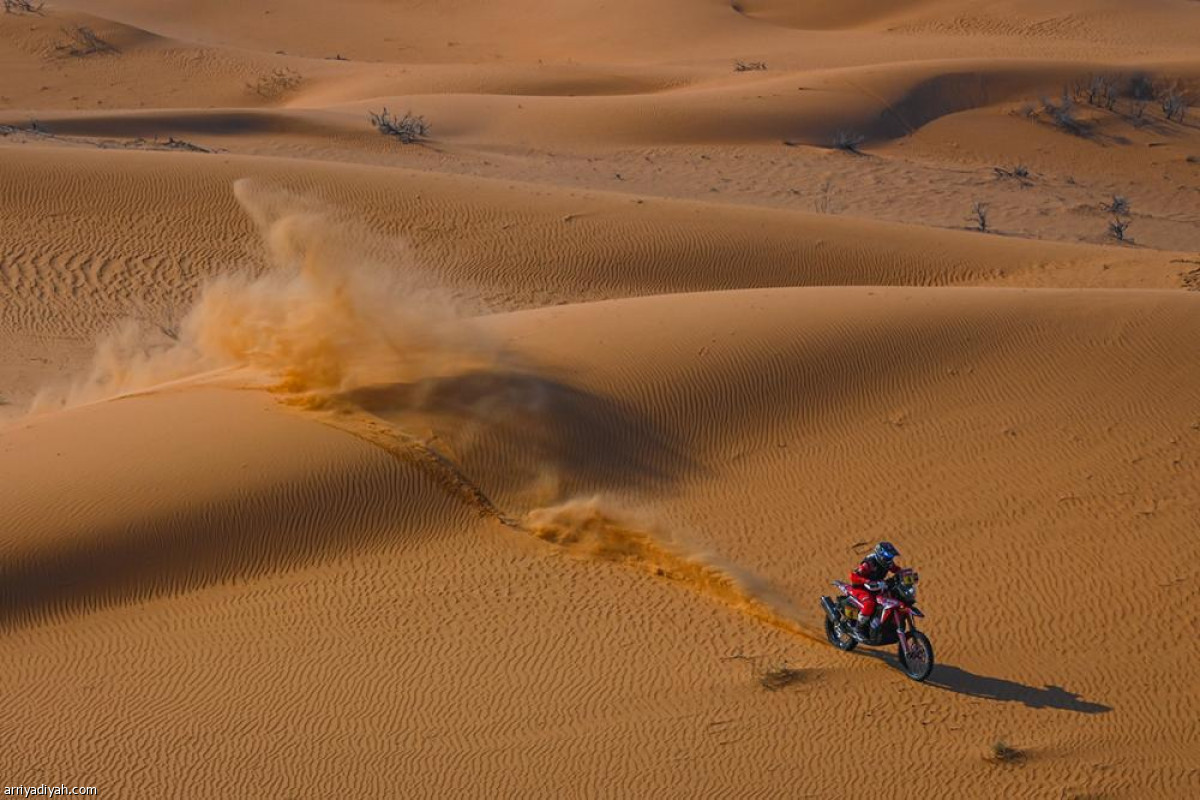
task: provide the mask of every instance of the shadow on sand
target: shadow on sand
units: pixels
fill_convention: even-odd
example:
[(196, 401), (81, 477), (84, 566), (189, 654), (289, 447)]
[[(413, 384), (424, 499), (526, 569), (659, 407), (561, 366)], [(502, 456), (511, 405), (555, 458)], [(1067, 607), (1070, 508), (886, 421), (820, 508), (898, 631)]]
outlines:
[(1113, 710), (1110, 706), (1084, 700), (1077, 694), (1055, 685), (1037, 687), (999, 678), (977, 675), (955, 666), (937, 665), (927, 683), (934, 686), (968, 696), (1005, 702), (1018, 702), (1030, 708), (1050, 708), (1086, 714), (1100, 714)]
[[(1002, 702), (1018, 702), (1030, 708), (1049, 708), (1086, 714), (1101, 714), (1114, 710), (1109, 706), (1084, 700), (1077, 694), (1055, 685), (1039, 687), (999, 678), (978, 675), (955, 666), (936, 664), (932, 673), (924, 683), (941, 689), (976, 698)], [(894, 652), (888, 650), (859, 651), (861, 655), (885, 661), (895, 666)]]

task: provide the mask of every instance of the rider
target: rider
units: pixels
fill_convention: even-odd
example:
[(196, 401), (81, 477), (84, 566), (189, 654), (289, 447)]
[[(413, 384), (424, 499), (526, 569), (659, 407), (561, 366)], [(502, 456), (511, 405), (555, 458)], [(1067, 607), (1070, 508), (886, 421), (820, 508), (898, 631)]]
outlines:
[(891, 542), (881, 541), (850, 574), (850, 581), (854, 587), (847, 591), (861, 603), (858, 626), (855, 634), (861, 641), (868, 638), (871, 623), (876, 607), (875, 594), (884, 589), (884, 580), (888, 575), (899, 571), (900, 567), (894, 560), (901, 554)]

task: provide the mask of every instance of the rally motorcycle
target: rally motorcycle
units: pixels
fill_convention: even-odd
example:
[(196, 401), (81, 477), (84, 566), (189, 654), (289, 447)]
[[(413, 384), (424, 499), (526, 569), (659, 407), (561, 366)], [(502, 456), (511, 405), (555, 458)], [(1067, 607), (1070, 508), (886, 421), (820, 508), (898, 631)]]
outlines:
[(915, 605), (918, 573), (911, 569), (903, 569), (883, 581), (883, 588), (877, 595), (876, 611), (866, 638), (860, 639), (856, 632), (861, 604), (848, 590), (854, 587), (842, 581), (831, 582), (842, 594), (835, 599), (825, 595), (820, 600), (826, 615), (825, 630), (829, 642), (840, 650), (851, 651), (860, 643), (876, 647), (897, 644), (900, 665), (907, 676), (916, 681), (924, 681), (930, 674), (934, 665), (933, 648), (927, 637), (915, 628), (914, 618), (925, 616)]

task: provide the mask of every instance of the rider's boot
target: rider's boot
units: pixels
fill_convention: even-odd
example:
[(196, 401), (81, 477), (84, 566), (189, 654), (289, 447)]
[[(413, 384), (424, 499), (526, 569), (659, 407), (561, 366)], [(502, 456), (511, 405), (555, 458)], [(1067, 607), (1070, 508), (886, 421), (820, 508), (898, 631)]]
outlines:
[(870, 637), (871, 622), (870, 617), (860, 616), (854, 635), (861, 641), (867, 641)]

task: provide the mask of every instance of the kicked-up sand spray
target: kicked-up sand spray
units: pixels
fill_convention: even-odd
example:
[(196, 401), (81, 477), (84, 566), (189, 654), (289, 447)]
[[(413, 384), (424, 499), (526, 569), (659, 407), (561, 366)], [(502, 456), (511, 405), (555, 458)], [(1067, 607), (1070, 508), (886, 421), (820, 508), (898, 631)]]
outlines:
[(447, 293), (434, 286), (401, 243), (389, 242), (393, 262), (385, 265), (364, 257), (363, 239), (372, 236), (303, 198), (242, 179), (234, 184), (234, 195), (259, 228), (267, 256), (268, 268), (256, 274), (236, 273), (210, 280), (175, 330), (131, 320), (99, 340), (88, 373), (69, 385), (44, 389), (34, 401), (32, 411), (44, 411), (152, 389), (163, 384), (223, 370), (242, 370), (247, 380), (278, 390), (291, 404), (320, 406), (335, 394), (373, 384), (408, 381), (460, 372), (487, 364), (496, 355)]
[(525, 514), (516, 527), (538, 538), (562, 547), (570, 554), (621, 563), (659, 577), (678, 582), (696, 592), (787, 632), (818, 641), (822, 639), (799, 623), (790, 604), (772, 590), (758, 577), (697, 548), (651, 522), (638, 519), (636, 514), (621, 510), (610, 501), (594, 497), (536, 509)]

